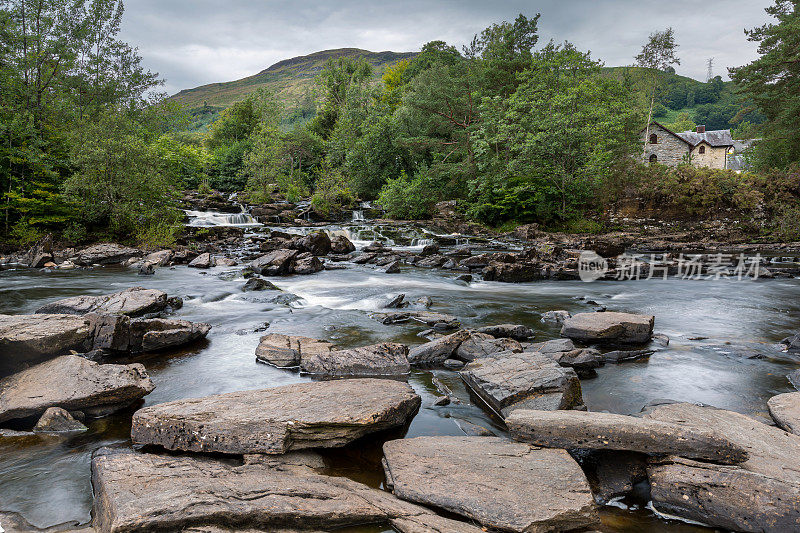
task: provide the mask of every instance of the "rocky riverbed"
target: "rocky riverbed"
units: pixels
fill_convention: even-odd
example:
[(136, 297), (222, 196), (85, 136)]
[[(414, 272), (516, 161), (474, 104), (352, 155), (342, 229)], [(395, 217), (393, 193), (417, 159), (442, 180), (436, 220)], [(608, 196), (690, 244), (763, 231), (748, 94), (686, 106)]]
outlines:
[[(368, 235), (357, 224), (274, 226), (193, 226), (193, 237), (171, 250), (143, 251), (112, 244), (63, 251), (49, 243), (4, 258), (0, 278), (0, 524), (7, 531), (351, 531), (355, 532), (602, 531), (698, 532), (710, 528), (750, 531), (800, 531), (796, 504), (800, 489), (794, 466), (800, 447), (800, 395), (791, 384), (799, 368), (800, 288), (791, 259), (766, 264), (758, 279), (721, 276), (706, 268), (699, 280), (677, 277), (678, 255), (663, 270), (669, 275), (617, 281), (624, 243), (545, 242), (536, 232), (507, 239), (445, 235), (436, 230), (375, 225)], [(609, 272), (593, 283), (579, 282), (578, 259), (586, 248), (608, 261)]]

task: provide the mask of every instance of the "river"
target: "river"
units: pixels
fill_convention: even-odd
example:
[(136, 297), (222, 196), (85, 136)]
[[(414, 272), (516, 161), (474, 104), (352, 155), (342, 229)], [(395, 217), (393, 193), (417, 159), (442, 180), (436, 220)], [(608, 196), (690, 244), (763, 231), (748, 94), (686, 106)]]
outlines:
[[(254, 353), (260, 336), (266, 331), (327, 339), (346, 348), (384, 341), (420, 344), (421, 324), (384, 325), (369, 317), (391, 297), (403, 292), (409, 301), (425, 295), (433, 300), (432, 310), (458, 316), (466, 327), (513, 322), (535, 328), (538, 341), (558, 337), (558, 326), (540, 322), (540, 313), (551, 310), (590, 311), (600, 305), (612, 310), (656, 315), (656, 331), (670, 336), (671, 343), (644, 361), (604, 366), (595, 378), (582, 380), (584, 398), (589, 410), (633, 414), (652, 400), (665, 399), (699, 402), (767, 419), (765, 402), (770, 396), (793, 390), (785, 376), (799, 365), (779, 357), (748, 357), (757, 351), (773, 355), (775, 342), (800, 329), (800, 280), (660, 280), (592, 283), (550, 281), (519, 284), (456, 281), (453, 272), (411, 268), (390, 276), (368, 266), (349, 265), (347, 269), (324, 271), (314, 275), (269, 279), (279, 287), (300, 298), (288, 304), (270, 303), (267, 294), (242, 292), (243, 281), (238, 268), (218, 268), (202, 271), (181, 266), (159, 268), (155, 276), (141, 277), (134, 269), (114, 268), (46, 272), (23, 268), (0, 270), (0, 314), (30, 313), (43, 304), (68, 296), (109, 293), (135, 286), (159, 289), (186, 300), (178, 318), (209, 323), (214, 327), (205, 342), (185, 350), (135, 359), (145, 364), (157, 388), (145, 400), (145, 406), (183, 398), (283, 385), (307, 380), (297, 374), (256, 363)], [(131, 410), (91, 422), (88, 433), (65, 437), (34, 437), (25, 441), (0, 439), (0, 510), (19, 513), (37, 527), (89, 522), (92, 499), (89, 466), (91, 452), (103, 445), (129, 445)], [(422, 407), (405, 436), (463, 434), (458, 422), (465, 421), (480, 425), (504, 436), (503, 426), (471, 402), (456, 372), (434, 371), (463, 401), (439, 408), (432, 405), (437, 393), (428, 372), (414, 371), (409, 381), (422, 397)], [(377, 487), (382, 483), (379, 442), (366, 441), (361, 448), (327, 453), (332, 474), (345, 475)], [(602, 512), (605, 531), (702, 532), (702, 528), (667, 520), (637, 506), (632, 510), (606, 506)], [(379, 527), (358, 529), (365, 532), (384, 531)]]

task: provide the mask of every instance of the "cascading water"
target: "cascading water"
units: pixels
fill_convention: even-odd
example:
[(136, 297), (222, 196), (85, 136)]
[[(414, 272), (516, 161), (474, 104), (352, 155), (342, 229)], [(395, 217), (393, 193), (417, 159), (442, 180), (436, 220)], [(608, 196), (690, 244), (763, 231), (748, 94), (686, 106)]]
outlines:
[(253, 217), (242, 208), (242, 212), (233, 214), (213, 211), (195, 211), (189, 210), (185, 211), (189, 219), (188, 226), (193, 227), (235, 226), (236, 227), (247, 227), (262, 226)]

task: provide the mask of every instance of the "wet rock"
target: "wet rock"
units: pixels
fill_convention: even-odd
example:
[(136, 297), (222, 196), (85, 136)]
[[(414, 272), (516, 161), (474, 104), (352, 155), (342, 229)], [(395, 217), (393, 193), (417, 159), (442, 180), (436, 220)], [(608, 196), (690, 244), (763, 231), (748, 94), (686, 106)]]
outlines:
[(471, 283), (473, 280), (473, 276), (470, 274), (464, 274), (460, 275), (455, 278), (457, 281), (461, 281), (467, 283)]
[(279, 276), (291, 274), (295, 259), (299, 253), (297, 250), (279, 249), (268, 253), (251, 262), (249, 266), (257, 274), (269, 276)]
[(276, 291), (282, 290), (267, 280), (257, 277), (250, 277), (242, 288), (243, 292), (267, 291), (265, 290)]
[(522, 347), (518, 341), (508, 338), (496, 338), (490, 335), (484, 333), (472, 332), (468, 337), (461, 342), (455, 353), (457, 359), (469, 362), (495, 353), (507, 351), (514, 352), (523, 352)]
[(553, 448), (631, 451), (650, 454), (673, 455), (728, 464), (742, 463), (747, 460), (747, 453), (742, 447), (711, 431), (668, 422), (637, 417), (607, 413), (574, 411), (539, 411), (518, 409), (507, 417), (505, 421), (513, 437), (535, 445)]
[(324, 265), (318, 257), (309, 254), (308, 256), (298, 256), (292, 268), (293, 273), (301, 275), (307, 275), (319, 272), (324, 270)]
[(441, 509), (475, 520), (485, 527), (513, 532), (562, 531), (578, 529), (599, 523), (588, 482), (578, 464), (564, 450), (545, 450), (495, 437), (419, 437), (412, 439), (394, 440), (384, 444), (384, 467), (388, 483), (399, 498)]
[(442, 267), (448, 260), (448, 258), (442, 255), (431, 255), (433, 256), (426, 257), (415, 262), (415, 265), (422, 268), (435, 268)]
[[(403, 527), (422, 527), (427, 524), (442, 524), (450, 529), (438, 529), (443, 533), (481, 533), (477, 528), (439, 517), (426, 509), (400, 500), (388, 493), (345, 478), (321, 475), (307, 468), (256, 463), (237, 466), (215, 459), (147, 454), (104, 448), (95, 453), (92, 462), (92, 483), (95, 495), (93, 514), (95, 528), (105, 533), (148, 533), (154, 531), (181, 531), (197, 533), (230, 533), (261, 532), (288, 533), (287, 525), (306, 532), (335, 530), (344, 527), (383, 523), (401, 518)], [(416, 533), (419, 529), (405, 529)], [(229, 530), (219, 524), (234, 528)]]
[(296, 243), (299, 249), (305, 252), (311, 253), (315, 256), (324, 256), (330, 253), (332, 249), (332, 243), (328, 235), (322, 231), (311, 233), (303, 237)]
[(569, 352), (575, 350), (575, 344), (569, 339), (555, 339), (531, 345), (528, 351), (539, 352), (545, 354), (551, 354), (561, 352)]
[(767, 403), (770, 414), (778, 426), (793, 434), (800, 435), (800, 392), (796, 392), (777, 395), (769, 399)]
[(784, 345), (786, 350), (791, 353), (796, 353), (800, 352), (800, 333), (798, 333), (781, 341), (780, 344)]
[(659, 511), (715, 526), (738, 531), (780, 532), (797, 530), (800, 526), (800, 508), (795, 504), (800, 498), (800, 470), (796, 469), (797, 459), (800, 454), (800, 437), (760, 422), (741, 414), (714, 408), (684, 403), (656, 405), (643, 414), (648, 418), (700, 428), (713, 432), (748, 451), (748, 461), (736, 466), (722, 466), (673, 457), (651, 464), (648, 470), (654, 507)]
[(238, 262), (235, 259), (223, 257), (214, 257), (213, 262), (214, 266), (229, 267), (237, 266)]
[(400, 273), (400, 266), (401, 262), (399, 261), (394, 261), (387, 265), (384, 271), (385, 273), (389, 274), (393, 274)]
[(601, 503), (606, 503), (615, 498), (630, 495), (638, 484), (647, 482), (648, 455), (642, 453), (608, 450), (594, 450), (583, 455), (581, 463), (596, 500)]
[(89, 320), (83, 317), (60, 314), (48, 315), (41, 314), (37, 315), (0, 315), (0, 366), (14, 365), (18, 363), (67, 353), (71, 350), (84, 351), (91, 347), (91, 326)]
[(667, 335), (658, 333), (652, 336), (652, 341), (656, 346), (663, 347), (668, 347), (671, 339)]
[(208, 323), (194, 323), (184, 320), (162, 319), (135, 319), (130, 322), (130, 343), (129, 350), (133, 352), (152, 352), (189, 344), (197, 341), (206, 337), (212, 327)]
[(422, 514), (424, 515), (408, 516), (391, 520), (392, 527), (400, 533), (484, 533), (483, 529), (467, 523), (458, 521), (432, 514)]
[(483, 279), (487, 281), (494, 281), (512, 283), (519, 283), (540, 280), (545, 278), (539, 265), (534, 263), (504, 263), (493, 261), (482, 271)]
[(33, 429), (36, 432), (47, 432), (58, 433), (82, 431), (88, 431), (87, 427), (77, 420), (67, 411), (59, 407), (51, 407), (46, 410)]
[(434, 304), (431, 298), (427, 296), (422, 296), (413, 301), (415, 307), (427, 309), (429, 308)]
[(169, 265), (170, 262), (173, 256), (173, 250), (162, 250), (160, 251), (151, 253), (144, 257), (143, 262), (152, 264), (159, 267)]
[(601, 357), (602, 361), (606, 363), (617, 363), (642, 359), (648, 357), (655, 352), (652, 350), (632, 350), (624, 351), (616, 350), (602, 354)]
[(433, 403), (434, 406), (446, 406), (450, 404), (451, 402), (450, 398), (447, 396), (440, 396), (435, 399)]
[(132, 439), (136, 445), (155, 445), (170, 450), (240, 454), (255, 453), (278, 454), (310, 448), (341, 447), (367, 434), (403, 425), (418, 411), (421, 400), (407, 383), (385, 379), (349, 379), (297, 384), (262, 390), (237, 392), (194, 399), (175, 401), (144, 408), (133, 414)]
[(381, 313), (376, 313), (371, 316), (377, 320), (384, 324), (388, 325), (413, 321), (430, 326), (435, 326), (442, 323), (444, 330), (453, 329), (460, 326), (458, 319), (454, 316), (446, 314), (427, 311), (419, 311), (407, 310), (401, 311)]
[(82, 250), (77, 256), (75, 262), (80, 265), (91, 265), (98, 264), (103, 265), (120, 264), (132, 258), (142, 255), (140, 250), (115, 244), (99, 244), (88, 247)]
[(378, 241), (374, 241), (364, 248), (363, 251), (369, 253), (381, 252), (379, 253), (387, 252), (392, 252), (391, 248), (386, 247), (382, 242)]
[(408, 359), (408, 347), (402, 344), (392, 343), (382, 343), (373, 345), (346, 350), (326, 351), (318, 351), (313, 354), (301, 354), (301, 370), (306, 373), (319, 376), (335, 377), (352, 376), (400, 376), (409, 374), (410, 370)]
[(138, 273), (140, 275), (147, 276), (155, 274), (155, 265), (151, 263), (145, 262), (141, 264)]
[(431, 243), (424, 246), (421, 251), (419, 255), (423, 257), (426, 257), (439, 254), (440, 249), (439, 245), (435, 243)]
[(356, 249), (355, 245), (346, 237), (342, 235), (339, 235), (334, 237), (331, 241), (331, 252), (335, 254), (342, 254), (340, 255), (348, 254), (355, 251)]
[(389, 309), (395, 309), (403, 307), (404, 305), (405, 294), (399, 294), (387, 302), (383, 307)]
[(0, 422), (15, 419), (41, 415), (50, 407), (60, 407), (67, 410), (79, 410), (83, 411), (103, 408), (120, 409), (150, 393), (155, 387), (141, 364), (123, 365), (101, 365), (78, 356), (67, 355), (46, 362), (0, 380)]
[(168, 305), (168, 294), (155, 289), (146, 289), (142, 287), (134, 287), (116, 293), (99, 296), (92, 296), (84, 295), (63, 299), (40, 307), (35, 313), (40, 314), (60, 314), (83, 315), (90, 313), (113, 315), (124, 315), (132, 317), (138, 317), (146, 314), (157, 313), (165, 310)]
[(363, 253), (351, 261), (355, 264), (359, 264), (360, 265), (369, 263), (373, 261), (378, 257), (378, 253)]
[(787, 378), (789, 381), (795, 388), (796, 389), (800, 390), (800, 370), (797, 370), (787, 375)]
[(29, 268), (44, 268), (46, 264), (53, 262), (53, 256), (48, 253), (40, 253), (33, 257), (29, 264)]
[(188, 267), (193, 268), (203, 269), (207, 269), (211, 268), (214, 264), (213, 258), (210, 253), (202, 253), (190, 262), (189, 261)]
[(589, 348), (590, 349), (579, 349), (563, 352), (556, 352), (549, 354), (560, 366), (573, 368), (580, 377), (588, 378), (596, 375), (595, 369), (601, 366), (602, 362), (602, 356), (598, 350)]
[(519, 341), (526, 341), (534, 337), (534, 331), (526, 326), (522, 325), (506, 324), (501, 324), (499, 325), (487, 326), (477, 329), (478, 333), (486, 334), (496, 338), (510, 338)]
[(567, 320), (571, 318), (571, 314), (567, 311), (563, 310), (556, 310), (554, 311), (549, 311), (542, 313), (541, 318), (541, 322), (548, 322), (558, 324), (563, 324)]
[(521, 353), (501, 352), (470, 362), (459, 374), (470, 389), (495, 413), (504, 418), (518, 408), (548, 410), (579, 408), (583, 403), (580, 382), (574, 370), (562, 367), (549, 357), (539, 353), (525, 352)]
[(595, 342), (644, 343), (649, 341), (653, 333), (654, 317), (649, 315), (640, 315), (627, 313), (609, 312), (601, 312), (597, 313), (580, 313), (565, 321), (561, 331), (561, 335), (570, 339), (590, 343)]
[(442, 364), (443, 367), (452, 370), (459, 370), (464, 367), (466, 363), (462, 361), (454, 359), (446, 359)]
[(259, 361), (279, 367), (295, 367), (299, 366), (303, 357), (311, 358), (318, 354), (324, 354), (329, 352), (333, 349), (333, 345), (326, 341), (306, 337), (277, 334), (271, 334), (261, 337), (259, 345), (256, 350), (256, 357)]
[(408, 358), (409, 362), (413, 365), (422, 366), (432, 366), (441, 365), (445, 360), (453, 358), (457, 350), (463, 341), (470, 337), (470, 333), (468, 330), (463, 330), (412, 348), (409, 353)]

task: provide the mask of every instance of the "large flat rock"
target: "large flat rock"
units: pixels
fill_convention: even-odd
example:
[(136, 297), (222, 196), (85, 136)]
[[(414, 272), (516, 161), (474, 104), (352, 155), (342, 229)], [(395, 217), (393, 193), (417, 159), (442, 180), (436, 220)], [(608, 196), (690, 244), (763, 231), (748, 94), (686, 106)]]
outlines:
[(423, 344), (412, 348), (409, 353), (408, 359), (411, 364), (424, 367), (441, 365), (446, 360), (452, 358), (462, 342), (470, 337), (470, 332), (467, 330), (462, 330), (457, 332)]
[(154, 289), (146, 289), (142, 287), (135, 287), (115, 293), (97, 296), (83, 295), (64, 299), (44, 305), (35, 312), (39, 314), (61, 314), (84, 315), (90, 313), (118, 315), (125, 315), (133, 317), (138, 317), (150, 313), (156, 313), (166, 309), (168, 296), (165, 292)]
[(742, 463), (747, 459), (747, 451), (712, 431), (668, 422), (637, 417), (605, 413), (574, 411), (537, 411), (519, 409), (510, 414), (505, 421), (513, 437), (519, 440), (540, 446), (552, 448), (632, 451), (650, 454), (673, 455), (728, 464)]
[(564, 450), (542, 449), (496, 437), (420, 437), (384, 443), (384, 464), (388, 484), (399, 498), (445, 510), (472, 519), (487, 527), (505, 531), (530, 532), (571, 531), (598, 523), (595, 506), (587, 480), (575, 460)]
[(767, 403), (771, 416), (780, 427), (793, 434), (800, 435), (800, 392), (777, 395), (771, 398)]
[(410, 370), (408, 359), (408, 347), (402, 344), (394, 343), (381, 343), (347, 350), (323, 351), (301, 355), (301, 370), (307, 374), (330, 377), (369, 376), (399, 376), (409, 374)]
[(737, 466), (714, 465), (685, 459), (673, 458), (653, 464), (648, 470), (651, 483), (653, 505), (660, 511), (723, 528), (751, 532), (783, 532), (800, 530), (800, 470), (797, 466), (800, 455), (800, 437), (757, 421), (739, 413), (685, 403), (656, 406), (644, 414), (648, 418), (702, 428), (712, 431), (747, 450), (749, 459)]
[(499, 416), (506, 417), (513, 411), (520, 408), (544, 410), (571, 409), (582, 405), (582, 395), (580, 382), (574, 369), (562, 367), (550, 357), (536, 352), (500, 352), (476, 360), (467, 365), (460, 373), (463, 380), (472, 391)]
[[(96, 453), (92, 463), (92, 482), (95, 496), (93, 514), (95, 528), (105, 533), (140, 533), (156, 531), (188, 531), (208, 533), (235, 532), (329, 531), (342, 527), (369, 524), (385, 524), (395, 519), (404, 519), (412, 523), (437, 523), (441, 518), (426, 509), (400, 500), (386, 492), (371, 488), (346, 478), (320, 475), (309, 469), (289, 468), (263, 463), (252, 463), (236, 466), (227, 462), (206, 458), (160, 456), (129, 451), (104, 449)], [(441, 529), (441, 533), (480, 533), (479, 529), (464, 524), (464, 528)]]
[(102, 243), (87, 247), (77, 254), (74, 260), (77, 264), (86, 265), (98, 264), (103, 265), (120, 264), (134, 257), (142, 255), (141, 250), (112, 243)]
[(563, 325), (561, 332), (561, 336), (586, 343), (602, 342), (623, 343), (645, 343), (651, 339), (654, 326), (654, 316), (614, 312), (594, 312), (590, 313), (580, 313), (566, 320)]
[(0, 315), (0, 364), (11, 359), (18, 360), (27, 360), (67, 353), (71, 350), (82, 351), (90, 347), (91, 337), (91, 326), (89, 320), (76, 316), (58, 314), (54, 315)]
[(0, 422), (14, 419), (40, 415), (50, 407), (60, 407), (69, 411), (103, 412), (124, 407), (150, 393), (155, 387), (141, 364), (123, 365), (102, 365), (78, 356), (70, 355), (56, 358), (0, 380)]
[(259, 361), (279, 367), (296, 367), (300, 365), (302, 359), (312, 357), (317, 354), (324, 354), (329, 352), (333, 349), (333, 345), (326, 341), (306, 337), (277, 334), (269, 334), (261, 337), (260, 342), (256, 350), (256, 357)]
[(159, 446), (171, 450), (241, 454), (257, 453), (280, 454), (288, 451), (319, 447), (339, 447), (367, 434), (403, 425), (418, 411), (421, 400), (407, 383), (384, 379), (351, 379), (344, 380), (297, 384), (262, 390), (245, 391), (194, 399), (176, 401), (144, 408), (133, 414), (132, 439), (134, 444)]

